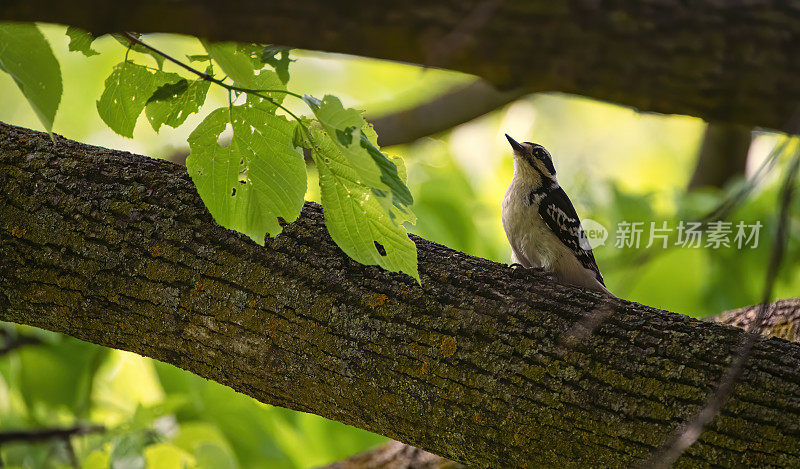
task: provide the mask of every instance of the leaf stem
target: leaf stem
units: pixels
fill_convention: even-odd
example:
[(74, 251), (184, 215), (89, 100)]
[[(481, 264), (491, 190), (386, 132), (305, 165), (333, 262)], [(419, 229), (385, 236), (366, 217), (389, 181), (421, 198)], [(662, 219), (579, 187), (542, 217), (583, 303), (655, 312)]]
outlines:
[(299, 117), (287, 108), (270, 97), (261, 93), (277, 92), (303, 99), (301, 95), (287, 90), (273, 89), (262, 90), (248, 89), (225, 83), (209, 74), (196, 69), (185, 63), (151, 46), (128, 32), (123, 32), (122, 35), (133, 44), (137, 44), (163, 57), (167, 60), (192, 73), (204, 80), (214, 83), (227, 89), (229, 92), (234, 91), (242, 92), (259, 97), (269, 102), (285, 112), (297, 121), (300, 126), (310, 135), (308, 127), (303, 123)]
[[(122, 35), (131, 42), (139, 45), (163, 57), (167, 60), (192, 73), (204, 80), (209, 81), (230, 90), (248, 93), (254, 93), (273, 92), (286, 94), (297, 98), (302, 99), (302, 95), (287, 90), (275, 89), (267, 89), (261, 90), (244, 88), (228, 84), (222, 80), (215, 78), (211, 75), (194, 68), (187, 64), (176, 59), (160, 50), (155, 48), (144, 42), (127, 32), (123, 32)], [(263, 98), (267, 100), (272, 98)]]

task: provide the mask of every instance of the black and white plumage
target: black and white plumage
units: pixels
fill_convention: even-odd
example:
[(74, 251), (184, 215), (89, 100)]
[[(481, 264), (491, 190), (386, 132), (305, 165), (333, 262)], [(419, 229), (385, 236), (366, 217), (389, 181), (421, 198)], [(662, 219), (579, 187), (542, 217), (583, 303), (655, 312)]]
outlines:
[(603, 279), (582, 228), (580, 220), (570, 200), (556, 180), (554, 166), (549, 153), (541, 145), (525, 142), (521, 144), (506, 135), (514, 151), (514, 175), (503, 200), (502, 209), (502, 219), (505, 231), (512, 248), (512, 261), (526, 267), (540, 267), (553, 272), (561, 281), (586, 288), (608, 292)]

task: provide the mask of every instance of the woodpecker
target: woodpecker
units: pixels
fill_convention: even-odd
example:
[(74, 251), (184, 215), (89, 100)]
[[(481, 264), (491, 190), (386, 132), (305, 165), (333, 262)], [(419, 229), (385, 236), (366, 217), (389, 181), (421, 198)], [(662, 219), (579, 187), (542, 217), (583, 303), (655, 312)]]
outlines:
[(529, 142), (519, 143), (506, 134), (514, 155), (514, 170), (513, 177), (502, 202), (502, 223), (512, 249), (512, 262), (525, 267), (538, 267), (553, 272), (560, 281), (586, 288), (608, 293), (607, 289), (583, 230), (578, 216), (570, 200), (556, 180), (556, 173), (550, 154), (543, 146)]

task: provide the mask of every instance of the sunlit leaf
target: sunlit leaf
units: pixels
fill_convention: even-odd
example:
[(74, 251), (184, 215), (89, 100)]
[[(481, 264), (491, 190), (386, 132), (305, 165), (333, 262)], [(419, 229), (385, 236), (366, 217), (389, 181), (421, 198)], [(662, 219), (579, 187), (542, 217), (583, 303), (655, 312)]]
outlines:
[(333, 239), (346, 254), (362, 264), (379, 265), (387, 270), (404, 272), (418, 280), (416, 246), (408, 237), (403, 222), (415, 220), (409, 206), (412, 202), (411, 195), (394, 162), (381, 153), (376, 144), (370, 141), (371, 129), (357, 110), (344, 109), (337, 97), (326, 96), (323, 102), (307, 96), (306, 100), (320, 122), (321, 128), (311, 127), (311, 138), (316, 151), (312, 152), (319, 172), (321, 194), (327, 228)]
[(160, 443), (149, 446), (145, 449), (144, 454), (147, 469), (185, 469), (197, 467), (195, 458), (189, 453), (177, 446), (166, 443)]
[[(276, 235), (281, 232), (278, 217), (288, 222), (295, 221), (302, 208), (306, 186), (305, 164), (302, 156), (295, 148), (293, 144), (296, 123), (254, 107), (245, 105), (214, 110), (188, 138), (191, 153), (187, 160), (187, 169), (208, 209), (221, 226), (244, 233), (258, 243), (263, 244), (265, 234)], [(233, 132), (229, 145), (224, 146), (219, 143), (220, 135), (229, 125)]]
[(150, 99), (159, 87), (166, 84), (179, 82), (183, 78), (176, 74), (150, 70), (146, 67), (128, 62), (122, 62), (116, 66), (105, 82), (105, 88), (101, 97), (97, 102), (97, 108), (101, 118), (110, 128), (120, 135), (132, 138), (135, 125), (138, 117), (142, 112)]
[(84, 460), (82, 465), (82, 469), (107, 469), (110, 467), (111, 457), (111, 445), (107, 443), (103, 448), (92, 451)]
[(49, 44), (36, 25), (29, 23), (0, 23), (0, 70), (10, 74), (30, 104), (48, 132), (51, 132), (55, 115), (59, 105), (62, 93), (62, 81), (59, 63), (55, 57)]
[(157, 437), (155, 433), (151, 431), (133, 431), (120, 434), (113, 440), (113, 449), (111, 453), (111, 463), (110, 467), (114, 468), (135, 469), (145, 469), (145, 465), (146, 461), (144, 455), (145, 448), (152, 444), (157, 442)]
[[(203, 43), (209, 54), (229, 78), (233, 80), (235, 86), (245, 89), (258, 91), (254, 93), (247, 93), (247, 102), (252, 105), (261, 107), (265, 106), (270, 110), (273, 105), (281, 103), (286, 95), (280, 91), (285, 89), (285, 84), (274, 70), (262, 69), (264, 64), (258, 60), (254, 60), (250, 48), (234, 43)], [(279, 91), (267, 91), (265, 90), (279, 90)]]
[(236, 85), (243, 88), (256, 89), (255, 82), (256, 76), (254, 67), (249, 55), (241, 49), (237, 43), (226, 42), (222, 43), (211, 43), (203, 42), (204, 45), (209, 54), (220, 67), (227, 76), (233, 80)]
[(190, 114), (197, 112), (204, 103), (211, 83), (201, 79), (191, 81), (181, 79), (176, 82), (164, 84), (155, 91), (146, 104), (146, 115), (154, 130), (158, 131), (163, 124), (176, 128), (182, 124)]
[(96, 55), (99, 55), (99, 52), (91, 48), (93, 42), (96, 38), (90, 33), (80, 28), (72, 26), (67, 27), (66, 35), (70, 38), (69, 49), (71, 51), (77, 51), (83, 53), (84, 56), (89, 57)]
[(191, 62), (206, 62), (211, 60), (211, 56), (207, 54), (195, 54), (193, 55), (186, 55), (186, 56), (190, 61)]
[[(304, 98), (313, 111), (318, 120), (327, 134), (334, 137), (348, 159), (360, 173), (363, 182), (376, 189), (382, 190), (380, 183), (384, 184), (391, 192), (391, 202), (402, 212), (406, 212), (406, 208), (414, 202), (409, 190), (404, 181), (398, 173), (397, 166), (385, 155), (380, 151), (377, 145), (377, 136), (372, 126), (367, 123), (360, 112), (354, 109), (345, 109), (338, 98), (334, 96), (328, 95), (321, 101), (309, 96)], [(379, 170), (379, 183), (373, 179), (376, 175), (373, 169), (375, 165)], [(369, 164), (369, 160), (374, 161), (374, 166)]]
[(272, 45), (267, 45), (263, 47), (260, 56), (260, 60), (265, 63), (271, 66), (276, 72), (281, 81), (285, 84), (289, 79), (289, 72), (288, 67), (293, 60), (289, 57), (290, 48)]
[(88, 388), (101, 361), (107, 355), (107, 350), (89, 343), (70, 338), (65, 338), (59, 342), (51, 344), (42, 344), (35, 347), (21, 348), (18, 355), (21, 367), (20, 376), (20, 386), (21, 394), (29, 409), (40, 408), (52, 411), (62, 407), (68, 408), (76, 415), (84, 414), (88, 410), (91, 390)]
[[(240, 467), (231, 445), (225, 435), (215, 425), (208, 423), (193, 422), (180, 425), (180, 433), (173, 439), (173, 444), (187, 451), (192, 453), (199, 467), (221, 469), (235, 469)], [(230, 407), (230, 401), (235, 399), (231, 396), (225, 396), (227, 399), (213, 403)], [(248, 425), (246, 435), (258, 429)], [(242, 425), (252, 424), (252, 422), (239, 420), (237, 424)], [(213, 416), (203, 415), (204, 420), (214, 421)], [(256, 437), (264, 438), (264, 435), (256, 435)], [(239, 441), (233, 440), (231, 443), (235, 444)], [(265, 462), (261, 459), (259, 463)]]

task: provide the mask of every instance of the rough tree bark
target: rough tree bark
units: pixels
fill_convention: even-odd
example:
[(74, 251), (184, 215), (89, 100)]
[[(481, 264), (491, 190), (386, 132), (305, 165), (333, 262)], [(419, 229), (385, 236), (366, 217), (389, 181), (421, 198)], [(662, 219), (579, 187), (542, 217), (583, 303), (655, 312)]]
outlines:
[[(355, 455), (329, 465), (323, 469), (463, 469), (463, 465), (423, 450), (395, 441), (391, 441), (379, 447)], [(743, 328), (752, 332), (775, 337), (780, 337), (793, 342), (800, 342), (800, 297), (777, 301), (769, 305), (760, 324), (755, 323), (759, 305), (754, 305), (726, 312), (706, 319)]]
[[(518, 466), (581, 464), (628, 466), (645, 456), (700, 406), (723, 372), (743, 331), (616, 299), (608, 303), (615, 313), (590, 337), (571, 350), (560, 346), (564, 333), (604, 301), (597, 294), (557, 284), (543, 272), (513, 269), (417, 238), (422, 286), (408, 277), (357, 264), (345, 256), (327, 236), (319, 206), (308, 203), (299, 219), (262, 247), (213, 223), (183, 169), (170, 163), (78, 143), (2, 124), (0, 139), (0, 320), (29, 324), (169, 362), (266, 402), (339, 420), (474, 466)], [(759, 340), (742, 379), (722, 413), (681, 460), (682, 464), (800, 465), (800, 345), (778, 339)]]
[(760, 324), (755, 322), (758, 315), (758, 305), (741, 308), (720, 314), (709, 319), (717, 322), (747, 329), (761, 334), (780, 338), (794, 342), (800, 342), (800, 297), (776, 301), (768, 306)]
[(681, 2), (677, 0), (619, 2), (608, 0), (576, 0), (564, 3), (547, 0), (481, 0), (438, 2), (411, 0), (397, 2), (286, 0), (267, 2), (252, 0), (152, 0), (126, 3), (123, 9), (113, 0), (6, 0), (0, 4), (0, 19), (48, 21), (84, 27), (98, 34), (125, 30), (184, 33), (219, 40), (256, 41), (439, 66), (476, 74), (498, 85), (527, 87), (531, 91), (562, 91), (610, 101), (648, 111), (695, 115), (714, 122), (785, 129), (800, 103), (800, 63), (797, 46), (800, 41), (800, 8), (796, 2), (775, 0)]

